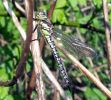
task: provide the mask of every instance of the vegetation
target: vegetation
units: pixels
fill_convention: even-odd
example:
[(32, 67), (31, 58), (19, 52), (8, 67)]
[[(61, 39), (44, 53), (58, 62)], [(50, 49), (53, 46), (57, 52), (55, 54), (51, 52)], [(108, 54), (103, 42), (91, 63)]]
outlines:
[[(110, 53), (107, 53), (111, 50), (107, 46), (108, 42), (106, 36), (105, 31), (107, 27), (104, 26), (104, 20), (105, 18), (103, 13), (105, 8), (103, 6), (102, 0), (57, 0), (58, 1), (54, 2), (55, 0), (33, 0), (34, 2), (34, 8), (36, 12), (40, 9), (45, 10), (48, 14), (48, 16), (54, 26), (54, 27), (56, 31), (60, 30), (63, 35), (67, 34), (69, 36), (72, 34), (79, 38), (80, 40), (85, 42), (87, 44), (93, 48), (94, 48), (97, 53), (97, 56), (93, 58), (81, 57), (79, 53), (75, 55), (80, 62), (92, 73), (94, 74), (96, 78), (102, 82), (110, 91), (111, 89), (111, 77), (110, 73), (111, 69), (110, 63), (111, 65)], [(13, 76), (17, 75), (16, 74), (16, 70), (18, 66), (19, 62), (21, 58), (25, 43), (21, 37), (20, 33), (15, 24), (13, 23), (12, 16), (9, 15), (3, 4), (4, 0), (0, 2), (0, 81), (5, 81), (13, 79)], [(58, 49), (61, 57), (62, 58), (69, 76), (75, 86), (76, 90), (74, 94), (75, 94), (75, 98), (79, 100), (83, 99), (84, 100), (105, 100), (108, 98), (101, 89), (97, 87), (94, 83), (94, 81), (90, 79), (78, 68), (76, 64), (75, 65), (64, 55), (63, 51)], [(31, 80), (31, 78), (33, 71), (34, 65), (33, 56), (32, 52), (28, 52), (28, 57), (26, 61), (23, 66), (25, 71), (23, 71), (22, 75), (19, 76), (22, 76), (18, 79), (16, 84), (12, 86), (3, 87), (2, 85), (0, 88), (0, 100), (23, 100), (27, 98), (27, 100), (31, 100), (26, 96), (31, 92), (28, 90), (28, 86)], [(58, 66), (47, 44), (46, 43), (42, 49), (41, 45), (40, 48), (42, 52), (41, 54), (44, 61), (48, 66), (49, 67), (51, 72), (53, 72), (60, 82), (60, 83), (63, 87), (62, 79), (59, 77), (58, 70)], [(56, 97), (58, 94), (61, 99), (63, 99), (57, 91), (53, 84), (50, 81), (44, 72), (43, 73), (43, 80), (45, 88), (45, 95), (47, 100), (59, 100), (59, 98), (57, 99)], [(27, 21), (25, 15), (18, 10), (16, 4), (15, 6), (13, 2), (16, 1), (16, 3), (20, 5), (24, 8), (24, 3), (20, 0), (11, 0), (14, 1), (8, 0), (7, 0), (11, 9), (13, 10), (19, 20), (21, 24), (23, 29), (27, 32), (27, 28), (28, 26)], [(39, 98), (39, 92), (37, 95), (36, 87), (35, 87), (32, 92), (30, 97), (32, 100), (35, 98)], [(111, 12), (109, 12), (108, 11), (109, 19), (107, 22), (107, 26), (109, 25), (110, 27), (111, 19)], [(72, 97), (71, 93), (68, 89), (64, 89), (65, 92), (68, 97)], [(111, 3), (110, 5), (111, 0), (107, 0), (107, 6), (109, 11), (111, 10)], [(39, 38), (40, 42), (40, 46), (41, 44), (42, 45), (43, 40)], [(51, 9), (53, 13), (51, 14)], [(34, 80), (33, 85), (35, 82)], [(53, 9), (54, 6), (54, 10)]]

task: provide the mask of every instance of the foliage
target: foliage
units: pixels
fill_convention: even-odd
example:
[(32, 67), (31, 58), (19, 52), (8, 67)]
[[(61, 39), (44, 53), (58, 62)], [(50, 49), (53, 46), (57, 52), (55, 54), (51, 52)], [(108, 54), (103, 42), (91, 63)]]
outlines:
[[(87, 0), (57, 0), (56, 6), (54, 10), (53, 15), (51, 20), (54, 25), (56, 29), (61, 29), (63, 34), (75, 34), (79, 37), (93, 47), (97, 52), (97, 57), (93, 59), (94, 66), (92, 66), (87, 58), (79, 60), (91, 71), (96, 73), (104, 84), (104, 85), (108, 86), (110, 83), (109, 77), (107, 75), (108, 68), (107, 65), (108, 64), (107, 60), (106, 51), (106, 47), (105, 43), (106, 43), (105, 37), (104, 26), (103, 18), (102, 1), (100, 0), (91, 0), (93, 1)], [(0, 1), (0, 10), (1, 8), (0, 15), (0, 66), (0, 80), (7, 80), (12, 79), (15, 73), (16, 67), (18, 63), (21, 56), (22, 50), (22, 40), (19, 33), (17, 29), (13, 23), (11, 17), (3, 12), (6, 12), (4, 7), (2, 1)], [(73, 77), (72, 80), (76, 86), (81, 88), (83, 87), (87, 88), (83, 91), (77, 91), (77, 95), (86, 100), (106, 100), (106, 96), (88, 79), (77, 69), (75, 68), (70, 67), (73, 66), (71, 62), (66, 58), (67, 59), (64, 59), (65, 64), (67, 67), (68, 74), (72, 77)], [(25, 98), (24, 95), (24, 82), (22, 78), (19, 80), (23, 83), (12, 87), (0, 87), (0, 100), (21, 100)], [(51, 60), (52, 57), (50, 51), (48, 52), (47, 48), (43, 52), (43, 56), (46, 63), (51, 67), (54, 61)], [(32, 68), (33, 65), (32, 60), (31, 54), (30, 53), (27, 62), (26, 67), (29, 72)], [(41, 8), (47, 11), (50, 9), (49, 6), (49, 0), (43, 1), (45, 0), (41, 0), (42, 3)], [(23, 27), (26, 29), (27, 23), (26, 24), (26, 19), (23, 17), (19, 17)], [(51, 87), (48, 87), (46, 91), (47, 97), (51, 98)], [(47, 88), (49, 82), (44, 77), (44, 80)], [(88, 29), (87, 25), (88, 26), (96, 28), (95, 29), (95, 30)], [(55, 70), (57, 67), (55, 63), (55, 68), (50, 67), (50, 68)], [(15, 11), (16, 11), (13, 5), (10, 2), (10, 4)], [(59, 51), (61, 56), (64, 58), (64, 55)], [(36, 94), (34, 91), (33, 93), (34, 97)], [(111, 15), (110, 11), (108, 15)], [(84, 24), (87, 27), (83, 27)], [(68, 95), (72, 95), (69, 92)], [(100, 70), (95, 70), (97, 68)], [(19, 86), (19, 90), (17, 90), (18, 88)], [(98, 67), (101, 66), (103, 67)]]

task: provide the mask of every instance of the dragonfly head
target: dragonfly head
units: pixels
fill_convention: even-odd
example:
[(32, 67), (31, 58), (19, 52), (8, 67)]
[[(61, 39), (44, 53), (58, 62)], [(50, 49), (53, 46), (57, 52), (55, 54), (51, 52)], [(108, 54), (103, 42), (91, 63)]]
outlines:
[(36, 19), (39, 20), (46, 20), (47, 19), (47, 15), (46, 12), (41, 10), (41, 11), (36, 12)]

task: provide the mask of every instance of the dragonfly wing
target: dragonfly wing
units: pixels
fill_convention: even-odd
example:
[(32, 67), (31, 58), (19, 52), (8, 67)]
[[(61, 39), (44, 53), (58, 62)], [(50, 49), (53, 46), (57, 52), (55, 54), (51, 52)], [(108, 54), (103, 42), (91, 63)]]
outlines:
[(63, 35), (61, 39), (66, 49), (67, 50), (71, 53), (73, 53), (73, 54), (81, 57), (82, 56), (92, 57), (92, 58), (96, 56), (96, 51), (89, 46), (85, 44), (85, 43), (78, 39), (73, 36), (75, 35), (71, 35), (69, 36), (67, 35)]

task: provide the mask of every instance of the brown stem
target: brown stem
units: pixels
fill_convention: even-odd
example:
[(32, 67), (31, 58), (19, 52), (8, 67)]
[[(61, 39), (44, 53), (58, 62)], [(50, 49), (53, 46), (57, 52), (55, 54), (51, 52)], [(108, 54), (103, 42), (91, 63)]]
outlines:
[[(34, 70), (32, 71), (33, 75), (32, 73), (31, 79), (29, 84), (29, 88), (28, 88), (30, 92), (28, 96), (29, 98), (31, 94), (33, 89), (35, 86), (35, 76), (34, 72), (35, 74)], [(52, 15), (56, 4), (56, 0), (52, 3), (51, 8), (48, 14), (48, 18), (50, 19)], [(44, 39), (43, 36), (40, 40), (40, 51), (42, 52), (43, 47), (44, 43)]]
[(27, 0), (27, 5), (26, 10), (27, 8), (26, 12), (27, 16), (27, 34), (28, 32), (27, 38), (25, 42), (25, 43), (22, 55), (20, 62), (17, 68), (16, 77), (17, 78), (21, 76), (21, 72), (23, 71), (23, 65), (25, 64), (28, 54), (30, 50), (29, 47), (30, 47), (30, 43), (32, 38), (33, 24), (32, 25), (33, 15), (33, 4), (32, 0)]
[(108, 65), (109, 69), (108, 67), (109, 71), (110, 77), (111, 79), (111, 48), (110, 35), (110, 30), (111, 32), (110, 27), (108, 22), (109, 22), (108, 14), (107, 1), (108, 0), (103, 0), (103, 6), (104, 18), (105, 32), (106, 37), (106, 41), (107, 55), (108, 61)]

